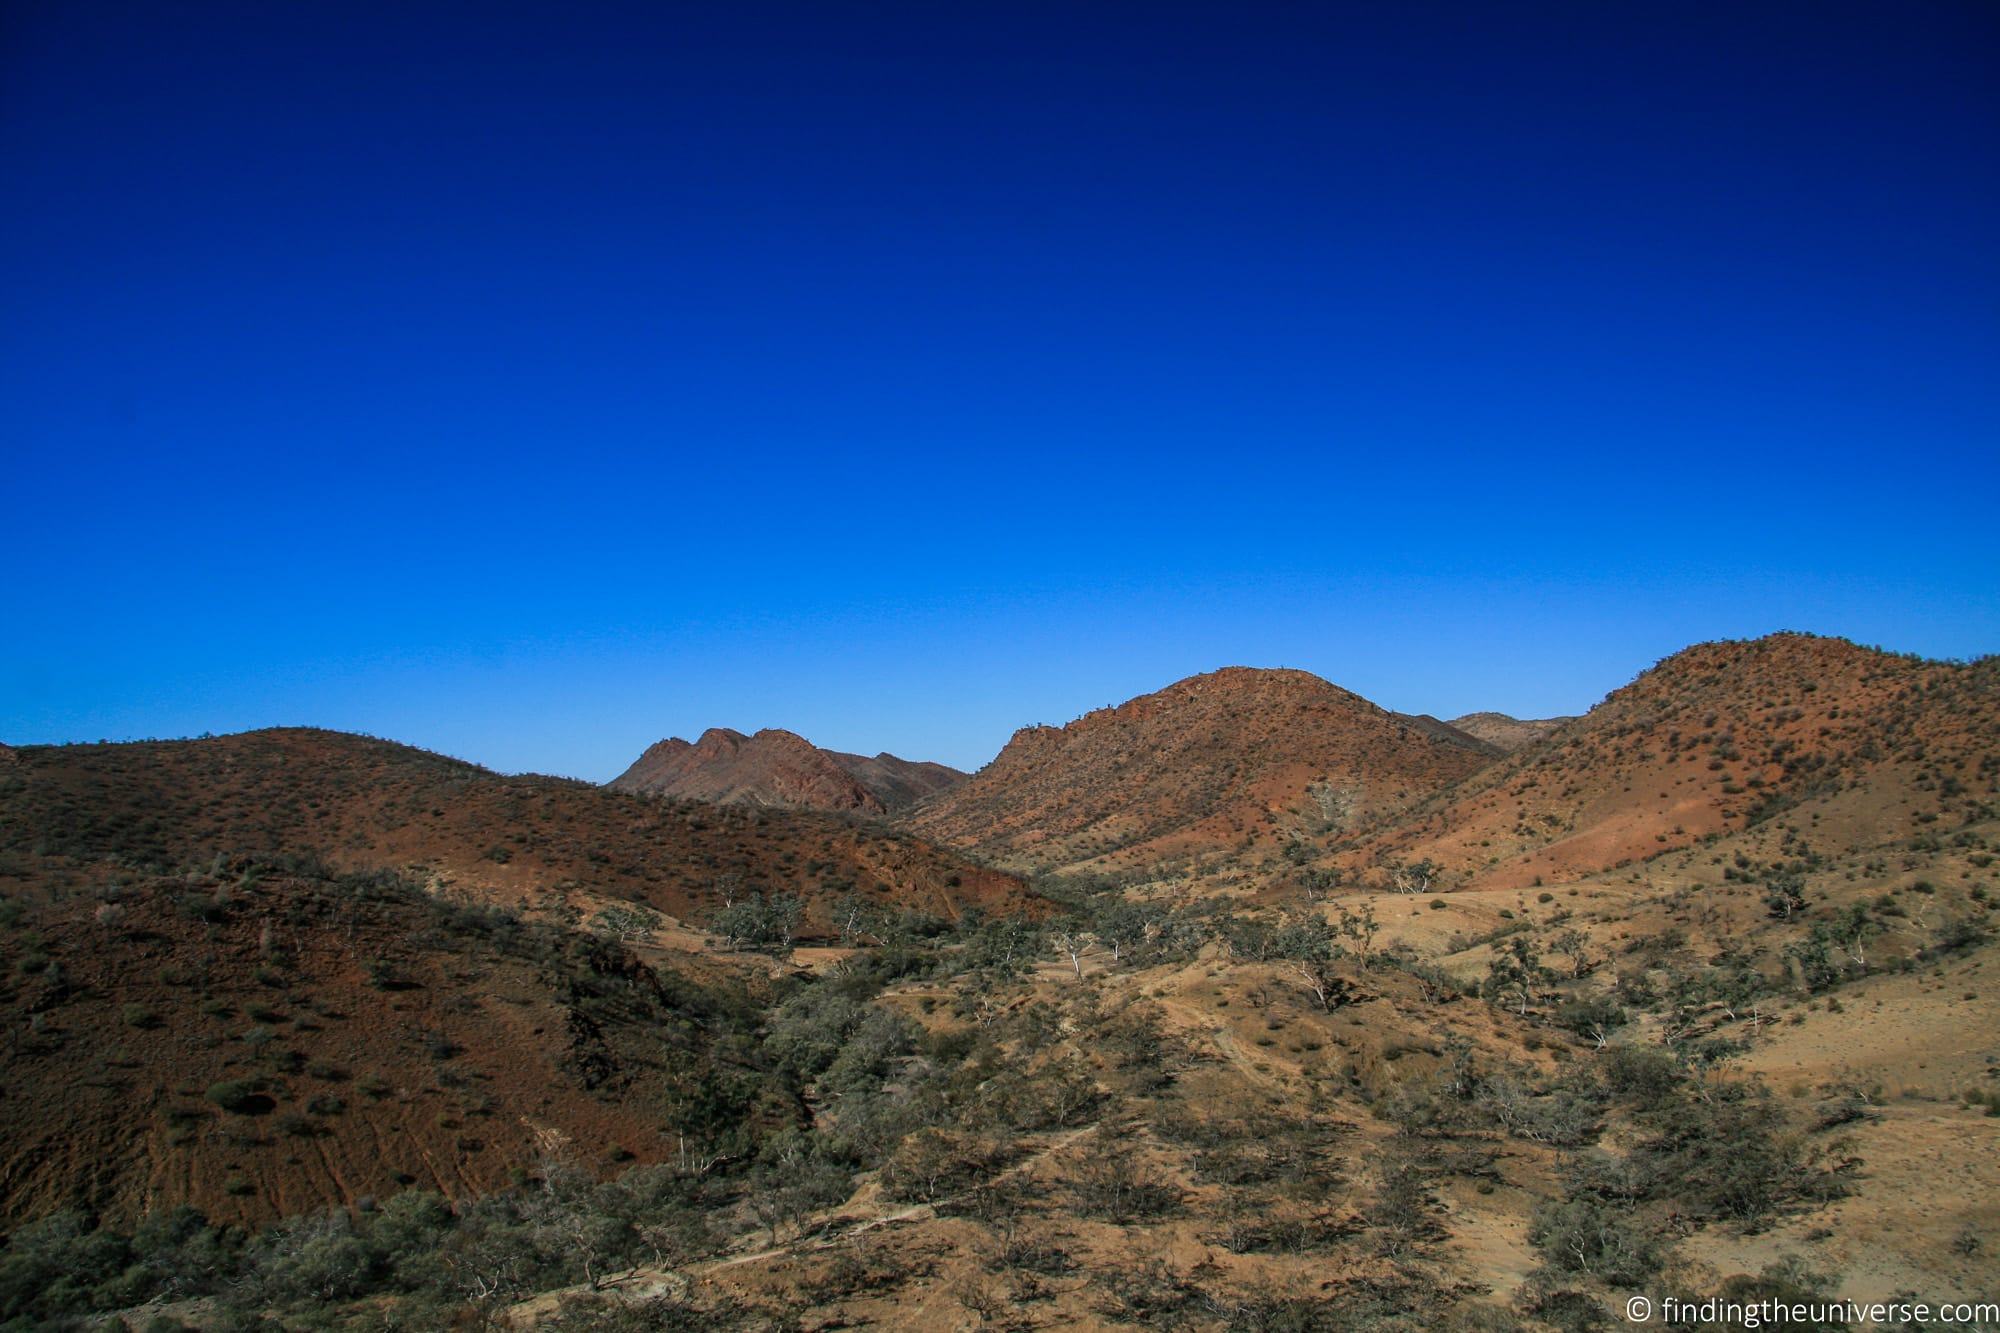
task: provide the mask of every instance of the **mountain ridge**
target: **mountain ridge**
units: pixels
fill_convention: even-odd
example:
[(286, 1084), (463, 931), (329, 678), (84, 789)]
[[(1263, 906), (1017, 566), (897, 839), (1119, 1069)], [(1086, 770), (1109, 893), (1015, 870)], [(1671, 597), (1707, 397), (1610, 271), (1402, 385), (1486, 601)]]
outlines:
[(2000, 752), (2000, 658), (1960, 664), (1895, 654), (1830, 637), (1784, 632), (1753, 639), (1699, 643), (1661, 660), (1585, 714), (1359, 841), (1365, 861), (1429, 860), (1473, 886), (1508, 887), (1593, 873), (1747, 827), (1796, 806), (1808, 805), (1820, 839), (1856, 846), (1911, 834), (1913, 818), (1940, 819), (1969, 785)]
[(217, 854), (312, 852), (337, 870), (419, 869), (487, 902), (517, 905), (564, 885), (586, 886), (601, 896), (642, 902), (679, 919), (698, 923), (736, 889), (797, 894), (805, 901), (807, 931), (825, 926), (824, 899), (853, 891), (953, 918), (969, 906), (1001, 911), (1029, 899), (1019, 881), (887, 826), (816, 810), (725, 805), (636, 795), (573, 779), (500, 775), (474, 764), (372, 737), (311, 728), (273, 728), (195, 740), (17, 747), (12, 774), (0, 783), (0, 850), (120, 859), (167, 872)]

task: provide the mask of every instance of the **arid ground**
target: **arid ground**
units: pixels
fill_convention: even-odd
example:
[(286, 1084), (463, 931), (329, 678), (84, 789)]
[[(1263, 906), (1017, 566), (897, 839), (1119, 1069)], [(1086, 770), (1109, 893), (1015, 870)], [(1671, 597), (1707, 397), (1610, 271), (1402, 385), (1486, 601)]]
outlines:
[(1615, 1329), (1628, 1296), (2000, 1300), (2000, 953), (2000, 671), (1793, 634), (1688, 648), (1573, 719), (1397, 715), (1304, 672), (1226, 668), (1057, 726), (1027, 726), (981, 771), (823, 751), (788, 731), (659, 742), (612, 787), (496, 773), (386, 741), (302, 729), (145, 744), (0, 748), (0, 996), (8, 1037), (0, 1094), (0, 1328), (788, 1328)]

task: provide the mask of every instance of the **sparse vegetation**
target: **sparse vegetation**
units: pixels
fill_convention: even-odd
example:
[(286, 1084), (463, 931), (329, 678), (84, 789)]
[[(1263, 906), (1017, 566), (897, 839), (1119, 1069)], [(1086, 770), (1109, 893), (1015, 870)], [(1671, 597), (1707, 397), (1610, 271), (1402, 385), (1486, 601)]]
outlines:
[[(1709, 1266), (1727, 1293), (1819, 1293), (1833, 1277), (1769, 1254), (1901, 1215), (1860, 1159), (1901, 1154), (1878, 1179), (1909, 1180), (1911, 1153), (1957, 1151), (2000, 1107), (1994, 1072), (1959, 1040), (1896, 1047), (1932, 1021), (1973, 1032), (1989, 1013), (1993, 765), (1931, 719), (1938, 704), (1972, 718), (1991, 669), (1859, 659), (1874, 676), (1819, 669), (1811, 693), (1760, 666), (1762, 651), (1727, 645), (1644, 679), (1597, 712), (1445, 786), (1398, 795), (1322, 778), (1296, 802), (1241, 803), (1220, 767), (1183, 793), (1213, 798), (1218, 843), (1165, 865), (1120, 857), (1184, 823), (1051, 826), (1065, 870), (1024, 883), (865, 820), (641, 799), (354, 746), (361, 767), (301, 785), (283, 740), (235, 743), (230, 766), (207, 769), (168, 747), (30, 755), (91, 777), (87, 785), (0, 788), (0, 1000), (11, 1006), (10, 1103), (25, 1135), (102, 1134), (87, 1182), (47, 1153), (26, 1157), (0, 1262), (0, 1327), (74, 1327), (157, 1300), (195, 1326), (468, 1327), (496, 1324), (528, 1298), (547, 1327), (764, 1327), (879, 1320), (919, 1302), (943, 1319), (1052, 1326), (1096, 1320), (1194, 1328), (1603, 1327), (1621, 1295)], [(444, 827), (433, 871), (363, 870), (374, 837)], [(1598, 845), (1588, 801), (1620, 804), (1641, 834), (1583, 872), (1549, 850)], [(1964, 1211), (1923, 1245), (1930, 1272), (1973, 1274), (1985, 1249)], [(194, 1182), (189, 1206), (149, 1215), (133, 1142)], [(315, 855), (218, 850), (215, 829), (328, 849)], [(189, 765), (164, 789), (146, 764)], [(1839, 822), (1866, 800), (1869, 836)], [(95, 1108), (58, 1125), (51, 1106)]]

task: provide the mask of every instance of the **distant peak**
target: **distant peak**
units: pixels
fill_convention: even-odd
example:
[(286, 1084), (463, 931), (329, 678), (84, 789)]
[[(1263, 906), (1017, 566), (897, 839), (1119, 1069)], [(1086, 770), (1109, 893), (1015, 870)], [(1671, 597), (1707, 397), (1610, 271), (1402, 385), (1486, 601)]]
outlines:
[(733, 753), (747, 743), (751, 739), (740, 731), (725, 727), (712, 727), (705, 730), (692, 748), (704, 754)]
[(824, 750), (792, 730), (763, 727), (750, 736), (728, 727), (712, 727), (693, 746), (677, 739), (653, 746), (611, 784), (614, 788), (723, 802), (807, 807), (879, 815), (905, 807), (965, 777), (946, 766), (907, 761), (885, 752), (869, 758)]
[(758, 730), (751, 739), (758, 742), (776, 743), (796, 748), (819, 749), (798, 733), (778, 728), (764, 728)]
[(1231, 665), (1185, 678), (1166, 688), (1211, 684), (1234, 686), (1278, 684), (1303, 686), (1309, 688), (1332, 687), (1330, 682), (1310, 672), (1295, 668)]
[(1575, 718), (1567, 716), (1541, 719), (1522, 719), (1493, 709), (1465, 714), (1449, 720), (1445, 725), (1480, 742), (1508, 753), (1518, 750), (1552, 732)]

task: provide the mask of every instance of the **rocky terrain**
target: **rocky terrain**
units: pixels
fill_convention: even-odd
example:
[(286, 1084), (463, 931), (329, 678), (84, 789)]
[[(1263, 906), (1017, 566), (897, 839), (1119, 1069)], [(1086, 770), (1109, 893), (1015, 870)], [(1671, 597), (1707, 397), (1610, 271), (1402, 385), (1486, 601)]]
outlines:
[(0, 776), (0, 998), (8, 1023), (0, 1319), (15, 1328), (1052, 1328), (1585, 1330), (1618, 1327), (1627, 1297), (1992, 1300), (2000, 1189), (2000, 993), (1993, 984), (2000, 822), (2000, 696), (1994, 662), (1936, 663), (1801, 634), (1690, 647), (1536, 740), (1389, 713), (1308, 674), (1225, 669), (1054, 728), (1028, 728), (975, 777), (887, 817), (661, 797), (495, 773), (385, 742), (299, 730), (132, 746), (19, 747)]
[(5, 1091), (10, 1124), (0, 1168), (0, 1211), (13, 1220), (80, 1202), (99, 1214), (135, 1220), (164, 1201), (192, 1205), (219, 1222), (263, 1221), (417, 1189), (465, 1199), (505, 1187), (512, 1172), (558, 1146), (580, 1162), (661, 1161), (675, 1153), (678, 1107), (713, 1074), (712, 1004), (669, 968), (645, 966), (615, 940), (523, 919), (519, 912), (442, 902), (392, 875), (345, 874), (249, 856), (216, 858), (200, 873), (24, 874), (18, 861), (7, 878), (12, 974), (0, 995), (9, 1035)]

